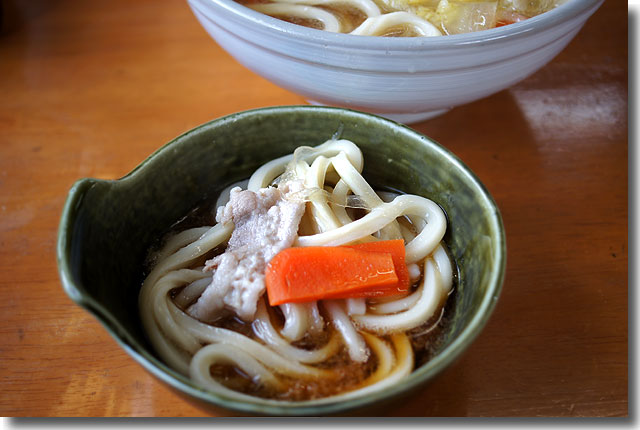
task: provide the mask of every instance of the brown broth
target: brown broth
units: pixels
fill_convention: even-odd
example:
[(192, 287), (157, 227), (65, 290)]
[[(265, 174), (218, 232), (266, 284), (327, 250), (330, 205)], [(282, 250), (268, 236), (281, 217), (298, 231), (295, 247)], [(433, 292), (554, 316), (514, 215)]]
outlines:
[(274, 15), (274, 17), (293, 24), (301, 25), (306, 27), (311, 28), (322, 30), (323, 26), (321, 22), (317, 20), (313, 19), (309, 19), (301, 18), (293, 16), (281, 15)]
[(337, 4), (334, 6), (325, 6), (319, 7), (334, 14), (338, 19), (341, 24), (342, 32), (346, 33), (352, 31), (360, 25), (367, 17), (362, 11), (352, 6), (343, 4)]
[(391, 27), (385, 28), (383, 32), (379, 34), (376, 34), (376, 36), (389, 37), (416, 37), (421, 35), (410, 25), (397, 25)]

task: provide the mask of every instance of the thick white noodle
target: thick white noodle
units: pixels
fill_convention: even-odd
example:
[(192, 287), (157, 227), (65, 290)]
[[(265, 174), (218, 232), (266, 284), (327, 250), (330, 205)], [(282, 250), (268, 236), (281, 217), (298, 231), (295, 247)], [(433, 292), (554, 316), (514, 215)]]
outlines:
[(337, 246), (353, 242), (362, 237), (374, 233), (390, 223), (400, 216), (407, 215), (419, 215), (427, 218), (427, 225), (413, 240), (406, 245), (406, 263), (410, 264), (421, 260), (432, 252), (442, 239), (446, 229), (446, 218), (441, 208), (429, 199), (413, 195), (400, 195), (389, 203), (384, 203), (372, 209), (370, 213), (359, 219), (337, 229), (310, 236), (297, 237), (296, 245), (301, 246)]
[(403, 11), (398, 11), (377, 16), (369, 17), (361, 24), (357, 28), (350, 32), (350, 34), (357, 35), (364, 35), (373, 36), (382, 34), (386, 30), (394, 27), (403, 26), (409, 26), (417, 32), (419, 36), (428, 37), (443, 35), (433, 24), (411, 13)]
[[(332, 158), (331, 162), (343, 181), (347, 184), (354, 194), (365, 203), (368, 208), (375, 208), (383, 204), (383, 201), (373, 189), (349, 161), (344, 153), (341, 153)], [(402, 238), (398, 223), (394, 220), (383, 227), (380, 231), (380, 238), (384, 240), (398, 239)]]
[(353, 166), (344, 153), (340, 153), (331, 159), (333, 166), (340, 176), (341, 178), (349, 187), (367, 206), (371, 208), (379, 206), (383, 202), (373, 189)]
[(405, 242), (410, 242), (415, 236), (414, 232), (407, 226), (402, 223), (399, 223), (399, 225), (402, 237), (403, 238)]
[(161, 261), (165, 259), (170, 255), (174, 253), (179, 249), (194, 242), (201, 237), (211, 229), (210, 225), (209, 226), (199, 227), (188, 229), (174, 235), (167, 239), (166, 243), (153, 256), (157, 261)]
[(307, 310), (304, 305), (296, 303), (287, 303), (279, 306), (285, 319), (285, 323), (283, 328), (281, 331), (282, 336), (283, 336), (291, 341), (295, 341), (301, 339), (310, 326), (309, 316)]
[(362, 363), (366, 362), (369, 356), (369, 350), (362, 336), (356, 330), (351, 320), (342, 307), (340, 302), (332, 300), (322, 301), (329, 314), (334, 327), (341, 335), (347, 347), (348, 353), (350, 357), (353, 361)]
[(158, 353), (167, 364), (182, 373), (186, 374), (188, 370), (188, 352), (194, 353), (198, 348), (198, 342), (194, 337), (182, 332), (170, 314), (170, 307), (174, 306), (167, 294), (171, 289), (197, 280), (202, 278), (202, 272), (188, 269), (182, 269), (169, 272), (149, 288), (154, 290), (146, 292), (145, 296), (147, 301), (141, 303), (141, 319), (146, 333)]
[(272, 324), (264, 303), (260, 301), (254, 322), (252, 323), (252, 327), (256, 335), (261, 339), (272, 349), (279, 354), (289, 359), (303, 363), (318, 363), (326, 360), (337, 352), (340, 345), (337, 336), (332, 336), (328, 343), (319, 349), (313, 350), (308, 350), (294, 347), (286, 340), (279, 336)]
[[(453, 280), (453, 274), (451, 262), (442, 242), (431, 255), (433, 259), (440, 277), (443, 293), (448, 294), (452, 288)], [(418, 290), (404, 297), (382, 303), (375, 303), (369, 306), (372, 313), (377, 314), (391, 314), (406, 310), (414, 306), (421, 296), (420, 290)], [(418, 266), (413, 264), (409, 266), (410, 270), (412, 266)]]
[(308, 332), (314, 334), (321, 333), (324, 329), (324, 321), (320, 313), (316, 301), (305, 303), (288, 303), (279, 306), (285, 318), (285, 323), (280, 334), (287, 339), (291, 341), (299, 340)]
[(279, 176), (284, 172), (289, 162), (293, 159), (295, 154), (298, 160), (307, 162), (312, 160), (321, 155), (327, 157), (331, 157), (336, 155), (341, 152), (344, 152), (349, 160), (360, 173), (363, 167), (363, 158), (362, 153), (358, 147), (352, 142), (344, 139), (336, 140), (331, 139), (322, 144), (315, 147), (301, 147), (305, 150), (300, 151), (300, 148), (295, 152), (273, 160), (258, 168), (250, 178), (247, 189), (256, 191), (269, 185)]
[[(190, 229), (184, 235), (179, 234), (170, 239), (159, 254), (165, 256), (162, 260), (158, 260), (157, 264), (144, 281), (139, 296), (139, 304), (140, 314), (144, 329), (158, 353), (169, 366), (184, 374), (188, 373), (188, 355), (184, 348), (178, 347), (175, 339), (169, 338), (170, 334), (163, 331), (176, 332), (175, 324), (172, 319), (167, 317), (167, 308), (171, 301), (166, 295), (171, 288), (188, 284), (204, 277), (201, 271), (188, 270), (181, 272), (179, 271), (227, 240), (231, 234), (233, 226), (217, 224), (205, 231), (201, 229)], [(187, 336), (177, 342), (183, 341), (190, 347), (194, 346), (193, 341)], [(167, 274), (172, 274), (173, 278), (167, 278), (165, 284), (158, 281)], [(184, 239), (198, 237), (192, 242), (185, 246)]]
[(407, 265), (408, 273), (409, 271), (409, 276), (410, 280), (412, 283), (418, 280), (422, 275), (422, 273), (419, 266), (415, 263), (412, 263)]
[(423, 324), (429, 320), (435, 313), (442, 303), (447, 291), (445, 286), (443, 286), (442, 278), (433, 260), (430, 258), (426, 260), (424, 279), (418, 290), (420, 297), (413, 306), (403, 312), (386, 315), (377, 315), (373, 314), (359, 315), (354, 315), (352, 318), (358, 327), (380, 333), (390, 333), (410, 330)]
[(440, 244), (436, 249), (433, 254), (433, 258), (436, 265), (440, 274), (442, 283), (443, 290), (448, 294), (451, 290), (453, 283), (453, 270), (450, 258), (443, 244)]
[(192, 282), (207, 276), (202, 271), (187, 269), (180, 269), (169, 273), (164, 276), (154, 285), (153, 304), (155, 322), (164, 335), (170, 338), (178, 347), (191, 353), (197, 351), (201, 346), (197, 339), (183, 332), (181, 328), (171, 316), (170, 306), (175, 306), (168, 297), (169, 292), (173, 289), (185, 284)]
[(423, 293), (419, 289), (414, 292), (401, 298), (383, 303), (377, 303), (369, 306), (370, 312), (377, 314), (392, 314), (409, 309), (416, 304), (416, 303), (420, 298)]
[(184, 332), (189, 334), (206, 343), (213, 343), (230, 344), (252, 356), (268, 367), (281, 374), (288, 374), (306, 378), (329, 377), (333, 374), (329, 371), (305, 365), (287, 358), (275, 352), (268, 347), (242, 334), (226, 329), (206, 324), (194, 319), (174, 306), (171, 310), (174, 317), (184, 329)]
[[(332, 230), (341, 226), (342, 224), (329, 205), (327, 194), (323, 192), (312, 193), (310, 200), (310, 211), (316, 227), (315, 231), (322, 232)], [(326, 172), (332, 161), (335, 157), (329, 159), (323, 156), (318, 156), (312, 163), (306, 174), (305, 181), (305, 186), (310, 189), (315, 189), (322, 190), (325, 182)]]
[(348, 315), (364, 315), (366, 312), (367, 306), (365, 298), (349, 298), (345, 300), (346, 307)]
[(377, 382), (388, 376), (396, 364), (396, 360), (395, 353), (388, 343), (379, 337), (370, 333), (362, 332), (362, 334), (367, 344), (377, 359), (377, 365), (375, 370), (362, 385), (366, 386)]
[(240, 394), (225, 387), (214, 379), (211, 375), (210, 367), (215, 364), (223, 364), (232, 365), (242, 370), (245, 374), (249, 375), (251, 380), (257, 384), (264, 384), (277, 388), (281, 388), (282, 384), (278, 378), (257, 360), (251, 356), (238, 349), (234, 345), (226, 344), (210, 344), (200, 349), (193, 357), (190, 364), (190, 370), (189, 374), (192, 380), (213, 391), (228, 394), (236, 397)]
[(325, 326), (324, 320), (320, 312), (317, 301), (305, 303), (309, 313), (309, 319), (310, 325), (309, 327), (310, 333), (315, 334), (319, 333), (323, 331)]
[(212, 278), (210, 271), (207, 276), (192, 282), (186, 286), (178, 293), (174, 299), (174, 301), (178, 306), (182, 308), (186, 308), (197, 299), (211, 282)]
[(331, 202), (333, 203), (332, 207), (334, 214), (338, 219), (342, 225), (348, 224), (353, 221), (346, 211), (347, 199), (349, 191), (349, 187), (344, 180), (340, 179), (336, 184), (333, 189), (331, 195)]
[(216, 247), (226, 242), (230, 237), (233, 230), (233, 223), (226, 224), (217, 224), (210, 228), (195, 241), (183, 247), (168, 257), (158, 262), (154, 268), (144, 281), (140, 294), (140, 300), (144, 303), (149, 299), (146, 296), (150, 290), (151, 286), (162, 276), (170, 271), (186, 267), (196, 259), (203, 256)]
[(356, 8), (363, 12), (367, 17), (376, 16), (381, 14), (379, 7), (371, 0), (277, 0), (278, 3), (307, 4), (306, 5), (322, 6), (338, 4), (345, 5)]

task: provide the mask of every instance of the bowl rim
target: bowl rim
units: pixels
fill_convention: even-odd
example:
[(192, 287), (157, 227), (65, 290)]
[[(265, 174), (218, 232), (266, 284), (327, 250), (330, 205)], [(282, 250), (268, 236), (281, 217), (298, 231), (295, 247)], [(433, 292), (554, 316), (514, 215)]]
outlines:
[(520, 22), (496, 28), (469, 33), (450, 35), (443, 37), (413, 37), (401, 38), (374, 36), (362, 36), (340, 33), (334, 33), (302, 26), (283, 21), (253, 10), (238, 3), (234, 0), (187, 0), (191, 7), (199, 10), (198, 5), (211, 8), (229, 13), (244, 21), (249, 25), (257, 25), (264, 30), (287, 37), (294, 37), (300, 42), (323, 45), (325, 47), (338, 46), (344, 49), (366, 49), (370, 50), (383, 49), (403, 50), (428, 49), (436, 49), (440, 48), (453, 49), (465, 48), (497, 42), (506, 39), (513, 39), (518, 40), (527, 37), (531, 34), (543, 31), (576, 17), (586, 14), (591, 15), (605, 0), (569, 0), (549, 11)]
[[(449, 365), (475, 340), (491, 316), (501, 292), (505, 276), (506, 262), (506, 235), (501, 215), (496, 203), (486, 188), (477, 177), (457, 156), (434, 140), (403, 124), (372, 114), (345, 108), (301, 105), (256, 108), (234, 113), (205, 122), (177, 136), (157, 149), (126, 175), (116, 180), (85, 178), (78, 180), (71, 188), (64, 206), (59, 225), (56, 250), (59, 276), (64, 290), (74, 302), (92, 314), (124, 350), (151, 374), (171, 387), (207, 404), (238, 412), (258, 415), (291, 416), (326, 415), (344, 413), (371, 403), (393, 398), (422, 384), (432, 378)], [(496, 235), (497, 245), (486, 292), (474, 316), (463, 331), (435, 357), (412, 372), (411, 377), (382, 391), (378, 391), (362, 397), (356, 397), (345, 400), (331, 397), (300, 402), (282, 401), (257, 398), (253, 401), (240, 400), (196, 387), (187, 377), (178, 373), (166, 365), (135, 340), (114, 316), (100, 304), (82, 292), (82, 288), (74, 280), (70, 256), (71, 237), (76, 214), (81, 205), (84, 191), (98, 182), (108, 183), (127, 182), (152, 163), (157, 154), (171, 151), (172, 147), (179, 144), (190, 135), (211, 127), (216, 127), (231, 122), (239, 122), (242, 118), (265, 114), (285, 115), (297, 111), (324, 112), (334, 115), (346, 115), (378, 123), (383, 127), (391, 127), (399, 134), (405, 134), (438, 152), (467, 177), (481, 197), (490, 216), (491, 229)]]

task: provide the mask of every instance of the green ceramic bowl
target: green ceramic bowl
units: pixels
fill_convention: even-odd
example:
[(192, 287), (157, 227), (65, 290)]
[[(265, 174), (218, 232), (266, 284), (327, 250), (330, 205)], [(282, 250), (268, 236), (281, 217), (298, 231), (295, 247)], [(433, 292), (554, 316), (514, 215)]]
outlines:
[[(133, 358), (156, 377), (195, 403), (231, 414), (278, 415), (317, 415), (362, 413), (362, 409), (373, 405), (377, 407), (423, 386), (462, 353), (480, 332), (494, 308), (502, 286), (505, 268), (505, 235), (499, 211), (490, 195), (472, 172), (454, 155), (435, 142), (407, 127), (379, 117), (344, 109), (308, 106), (266, 108), (238, 113), (206, 123), (178, 137), (162, 147), (126, 176), (118, 180), (81, 179), (73, 185), (64, 208), (58, 234), (57, 257), (63, 288), (72, 299), (95, 316)], [(337, 131), (360, 147), (364, 154), (364, 176), (374, 187), (391, 188), (431, 198), (446, 211), (449, 223), (445, 240), (458, 266), (458, 281), (454, 298), (448, 306), (449, 323), (433, 358), (414, 372), (411, 377), (382, 392), (340, 402), (327, 401), (281, 402), (257, 399), (251, 402), (239, 402), (202, 389), (160, 361), (145, 338), (138, 315), (137, 300), (143, 276), (143, 262), (149, 246), (173, 224), (204, 200), (214, 197), (227, 185), (247, 177), (264, 162), (288, 153), (300, 145), (315, 146), (332, 137)]]

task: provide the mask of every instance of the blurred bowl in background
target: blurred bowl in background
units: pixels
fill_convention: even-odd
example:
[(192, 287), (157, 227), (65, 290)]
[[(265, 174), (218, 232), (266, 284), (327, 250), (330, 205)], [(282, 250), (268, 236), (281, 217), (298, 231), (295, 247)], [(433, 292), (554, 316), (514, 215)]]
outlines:
[(604, 0), (571, 0), (550, 11), (521, 22), (479, 32), (433, 37), (394, 37), (360, 36), (323, 31), (289, 23), (263, 14), (230, 0), (187, 0), (199, 22), (219, 45), (246, 67), (277, 85), (303, 96), (311, 103), (352, 108), (373, 113), (405, 123), (418, 122), (441, 114), (452, 108), (496, 93), (522, 80), (542, 67), (557, 55), (572, 39)]

